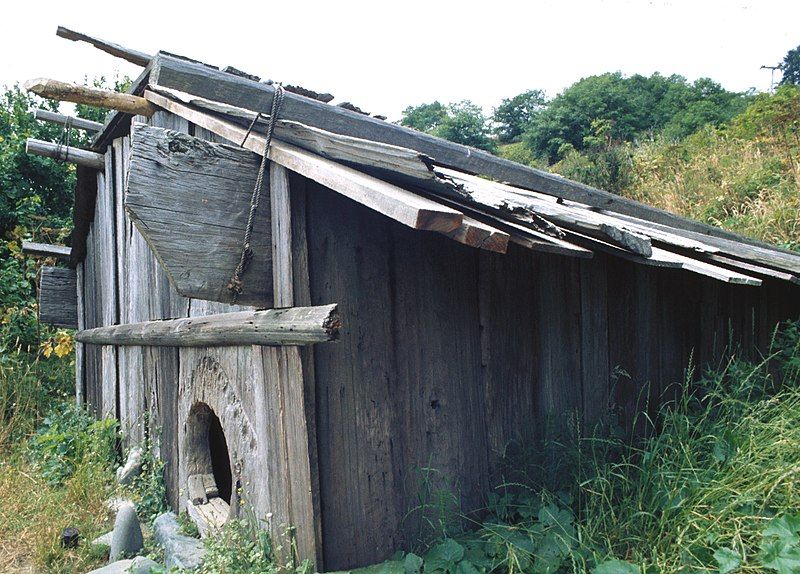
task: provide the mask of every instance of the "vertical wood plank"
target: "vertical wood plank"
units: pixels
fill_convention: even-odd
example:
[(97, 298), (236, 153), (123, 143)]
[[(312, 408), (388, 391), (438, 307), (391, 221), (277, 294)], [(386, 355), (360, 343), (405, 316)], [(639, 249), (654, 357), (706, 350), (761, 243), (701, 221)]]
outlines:
[[(299, 560), (310, 559), (321, 568), (321, 558), (317, 544), (317, 522), (319, 514), (315, 513), (311, 463), (309, 455), (309, 438), (306, 420), (305, 385), (302, 361), (298, 347), (263, 348), (262, 352), (272, 356), (279, 366), (279, 390), (283, 406), (282, 412), (285, 448), (288, 458), (284, 467), (288, 474), (285, 488), (289, 496), (291, 524), (295, 529), (295, 539)], [(276, 307), (289, 307), (294, 305), (294, 276), (293, 272), (291, 202), (288, 172), (285, 168), (270, 162), (270, 192), (269, 196), (272, 226), (273, 286)]]
[(606, 256), (596, 253), (594, 259), (580, 261), (581, 349), (581, 357), (583, 420), (586, 431), (591, 432), (596, 425), (603, 420), (609, 408), (610, 399), (608, 353), (608, 313), (607, 300), (608, 294)]

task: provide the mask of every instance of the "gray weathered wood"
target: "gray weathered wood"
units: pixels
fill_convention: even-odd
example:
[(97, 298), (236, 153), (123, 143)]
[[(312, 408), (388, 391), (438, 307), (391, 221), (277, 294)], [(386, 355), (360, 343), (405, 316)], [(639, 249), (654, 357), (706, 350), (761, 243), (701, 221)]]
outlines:
[(442, 188), (443, 192), (456, 199), (496, 213), (502, 217), (546, 232), (550, 227), (542, 225), (541, 219), (567, 229), (598, 237), (605, 241), (644, 257), (648, 257), (653, 253), (650, 238), (637, 231), (626, 229), (624, 223), (607, 216), (590, 211), (562, 205), (551, 198), (543, 199), (530, 194), (520, 193), (512, 187), (465, 174), (449, 169), (437, 168), (437, 172), (456, 183), (451, 189)]
[(140, 96), (95, 88), (44, 78), (38, 78), (24, 82), (24, 89), (44, 98), (70, 102), (121, 111), (130, 114), (139, 114), (149, 117), (154, 113), (156, 108)]
[[(486, 152), (450, 142), (407, 128), (288, 93), (282, 107), (281, 117), (332, 132), (413, 149), (435, 158), (436, 164), (486, 176), (518, 186), (586, 204), (592, 207), (625, 214), (700, 234), (749, 244), (767, 250), (776, 259), (798, 260), (790, 253), (703, 223), (686, 219), (668, 212), (546, 172), (494, 156)], [(203, 98), (267, 113), (270, 109), (275, 87), (226, 74), (195, 63), (183, 61), (165, 54), (157, 54), (151, 65), (150, 84), (156, 86), (187, 92)]]
[(73, 329), (78, 328), (77, 287), (77, 278), (76, 271), (72, 269), (45, 266), (41, 268), (39, 283), (39, 322), (46, 324)]
[(77, 333), (76, 338), (79, 342), (106, 345), (170, 346), (182, 347), (205, 346), (265, 345), (275, 346), (312, 344), (336, 340), (341, 325), (336, 304), (315, 307), (298, 307), (229, 313), (199, 317), (146, 322), (89, 329)]
[(55, 112), (41, 109), (37, 109), (34, 113), (35, 119), (54, 123), (65, 126), (69, 125), (70, 127), (86, 131), (90, 133), (95, 133), (101, 130), (104, 124), (77, 117), (65, 115)]
[[(75, 342), (75, 398), (77, 406), (83, 406), (85, 402), (86, 388), (84, 353), (84, 348), (82, 343)], [(83, 267), (83, 263), (79, 263), (75, 269), (76, 273), (77, 301), (77, 329), (82, 330), (86, 328), (85, 323), (85, 306), (84, 291), (85, 287)]]
[(71, 162), (83, 166), (98, 170), (104, 169), (104, 161), (102, 155), (94, 152), (78, 148), (60, 145), (32, 138), (28, 138), (26, 142), (26, 153), (52, 158), (60, 161)]
[(800, 279), (797, 275), (758, 265), (757, 265), (721, 255), (712, 253), (706, 256), (710, 261), (724, 266), (731, 267), (758, 275), (778, 279), (796, 284), (800, 284)]
[[(234, 302), (234, 295), (228, 285), (239, 262), (253, 189), (259, 170), (260, 158), (252, 152), (231, 146), (206, 142), (185, 134), (135, 123), (132, 130), (131, 159), (125, 202), (126, 210), (162, 265), (176, 290), (184, 296), (228, 303)], [(256, 212), (250, 245), (253, 257), (244, 275), (243, 289), (237, 300), (241, 304), (271, 307), (273, 299), (272, 284), (262, 278), (272, 276), (271, 234), (268, 196), (264, 196)]]
[(57, 29), (56, 35), (69, 40), (86, 42), (98, 49), (109, 54), (120, 58), (140, 66), (146, 66), (152, 58), (152, 56), (143, 52), (126, 48), (117, 44), (74, 31), (60, 25)]
[[(460, 212), (359, 171), (336, 163), (289, 144), (273, 140), (269, 155), (270, 159), (349, 198), (412, 228), (446, 232), (456, 229), (463, 222), (463, 216)], [(264, 154), (265, 138), (259, 134), (251, 134), (245, 141), (246, 129), (193, 109), (181, 103), (152, 92), (146, 92), (146, 96), (150, 101), (203, 127), (232, 142), (238, 143), (260, 155)]]
[(60, 260), (69, 260), (71, 255), (71, 248), (65, 246), (22, 241), (22, 251), (28, 255), (46, 257), (53, 257)]

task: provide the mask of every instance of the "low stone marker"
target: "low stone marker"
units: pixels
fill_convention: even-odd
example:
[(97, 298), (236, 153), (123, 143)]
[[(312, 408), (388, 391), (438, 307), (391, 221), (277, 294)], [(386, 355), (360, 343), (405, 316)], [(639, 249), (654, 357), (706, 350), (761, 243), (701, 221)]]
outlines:
[(116, 517), (111, 543), (110, 552), (110, 561), (115, 561), (126, 556), (134, 556), (143, 549), (143, 537), (141, 527), (133, 505), (124, 505), (119, 510)]

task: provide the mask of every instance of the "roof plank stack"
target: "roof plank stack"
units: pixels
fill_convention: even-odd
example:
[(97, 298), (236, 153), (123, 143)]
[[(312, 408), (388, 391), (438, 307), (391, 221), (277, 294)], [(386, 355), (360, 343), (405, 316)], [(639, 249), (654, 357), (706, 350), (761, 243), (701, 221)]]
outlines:
[[(509, 242), (534, 250), (578, 257), (591, 257), (596, 250), (646, 265), (679, 268), (729, 283), (760, 286), (762, 277), (800, 283), (800, 255), (551, 174), (348, 109), (294, 90), (286, 92), (269, 153), (270, 159), (399, 222), (422, 231), (435, 231), (471, 247), (504, 253)], [(152, 57), (68, 30), (67, 38), (89, 42), (101, 49), (127, 59), (132, 53), (145, 70), (128, 91), (233, 143), (263, 155), (268, 115), (277, 86), (162, 51)], [(131, 121), (126, 109), (113, 115), (93, 142), (99, 150)]]

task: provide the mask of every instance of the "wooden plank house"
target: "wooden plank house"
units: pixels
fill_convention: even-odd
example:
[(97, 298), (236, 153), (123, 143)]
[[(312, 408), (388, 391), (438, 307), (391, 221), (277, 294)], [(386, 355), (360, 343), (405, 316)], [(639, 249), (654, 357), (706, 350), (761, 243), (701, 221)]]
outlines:
[[(535, 440), (578, 417), (588, 427), (613, 409), (630, 418), (642, 392), (657, 401), (667, 386), (683, 379), (690, 357), (698, 366), (715, 361), (728, 343), (766, 347), (777, 322), (800, 313), (800, 256), (570, 181), (328, 103), (328, 97), (166, 54), (145, 55), (89, 38), (96, 46), (146, 66), (124, 98), (44, 80), (29, 86), (43, 95), (97, 103), (117, 110), (98, 131), (91, 150), (70, 150), (69, 159), (79, 164), (71, 261), (77, 286), (77, 395), (100, 416), (118, 416), (130, 446), (151, 437), (164, 461), (170, 504), (197, 514), (240, 514), (245, 503), (282, 539), (290, 531), (298, 555), (329, 571), (377, 562), (416, 541), (420, 471), (434, 469), (438, 484), (453, 491), (465, 512), (480, 508), (498, 477), (498, 462), (507, 445)], [(30, 151), (57, 156), (64, 151), (31, 141)], [(253, 225), (246, 255), (242, 245), (253, 205)], [(260, 201), (252, 202), (265, 153)], [(622, 368), (630, 378), (613, 379)]]

